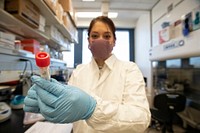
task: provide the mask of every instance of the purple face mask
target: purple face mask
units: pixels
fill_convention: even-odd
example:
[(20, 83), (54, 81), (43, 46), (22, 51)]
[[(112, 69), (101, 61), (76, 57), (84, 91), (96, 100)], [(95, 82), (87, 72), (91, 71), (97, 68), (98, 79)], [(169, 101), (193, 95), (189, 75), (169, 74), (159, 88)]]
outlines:
[(94, 58), (98, 59), (102, 59), (104, 60), (108, 58), (113, 48), (113, 46), (108, 43), (110, 42), (104, 39), (97, 39), (91, 42), (93, 43), (89, 45), (89, 49), (90, 49), (92, 54)]

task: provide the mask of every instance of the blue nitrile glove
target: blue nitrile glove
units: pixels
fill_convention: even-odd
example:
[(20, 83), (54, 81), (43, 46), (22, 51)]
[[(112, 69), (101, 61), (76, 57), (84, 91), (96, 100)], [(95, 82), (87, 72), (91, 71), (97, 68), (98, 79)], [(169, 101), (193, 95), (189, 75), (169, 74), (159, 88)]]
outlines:
[(38, 98), (36, 97), (38, 97), (35, 90), (34, 89), (36, 85), (33, 85), (29, 90), (27, 95), (24, 100), (24, 108), (23, 106), (24, 111), (28, 112), (39, 113), (40, 111), (39, 107), (38, 106)]
[(49, 81), (44, 79), (37, 76), (32, 76), (31, 79), (34, 84), (30, 89), (30, 91), (33, 90), (36, 92), (37, 96), (34, 96), (34, 98), (28, 95), (32, 92), (30, 92), (27, 96), (29, 98), (25, 98), (24, 104), (25, 103), (24, 111), (31, 112), (40, 112), (44, 116), (46, 120), (57, 123), (70, 123), (79, 120), (88, 119), (92, 114), (96, 106), (96, 102), (95, 99), (83, 91), (78, 88), (71, 86), (62, 84), (58, 82), (54, 79), (52, 79)]

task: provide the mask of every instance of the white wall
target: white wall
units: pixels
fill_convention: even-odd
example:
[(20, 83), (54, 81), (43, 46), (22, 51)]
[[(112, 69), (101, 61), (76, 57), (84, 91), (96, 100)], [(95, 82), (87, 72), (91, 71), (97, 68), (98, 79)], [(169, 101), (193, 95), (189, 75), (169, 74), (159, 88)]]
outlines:
[(151, 65), (151, 63), (149, 59), (149, 51), (151, 44), (151, 36), (150, 17), (150, 13), (146, 13), (146, 14), (141, 16), (138, 21), (136, 25), (135, 32), (135, 61), (136, 63), (139, 67), (142, 72), (144, 77), (147, 77), (147, 88), (150, 89), (152, 88)]

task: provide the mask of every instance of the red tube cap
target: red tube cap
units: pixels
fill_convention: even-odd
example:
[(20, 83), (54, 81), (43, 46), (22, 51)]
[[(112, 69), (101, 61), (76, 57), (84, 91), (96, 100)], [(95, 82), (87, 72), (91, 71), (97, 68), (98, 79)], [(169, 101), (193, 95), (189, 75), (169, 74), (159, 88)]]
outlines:
[(39, 52), (35, 55), (36, 65), (39, 67), (46, 67), (50, 65), (50, 57), (48, 53), (44, 52)]

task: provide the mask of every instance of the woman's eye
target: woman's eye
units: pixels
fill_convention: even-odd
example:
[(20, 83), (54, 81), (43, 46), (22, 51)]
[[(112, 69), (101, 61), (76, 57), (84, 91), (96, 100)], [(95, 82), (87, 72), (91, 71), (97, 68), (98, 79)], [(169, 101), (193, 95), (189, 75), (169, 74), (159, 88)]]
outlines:
[(91, 38), (96, 39), (100, 36), (97, 36), (99, 35), (93, 34), (92, 33)]
[(109, 35), (104, 35), (104, 39), (108, 39), (107, 40), (111, 38), (111, 36)]

